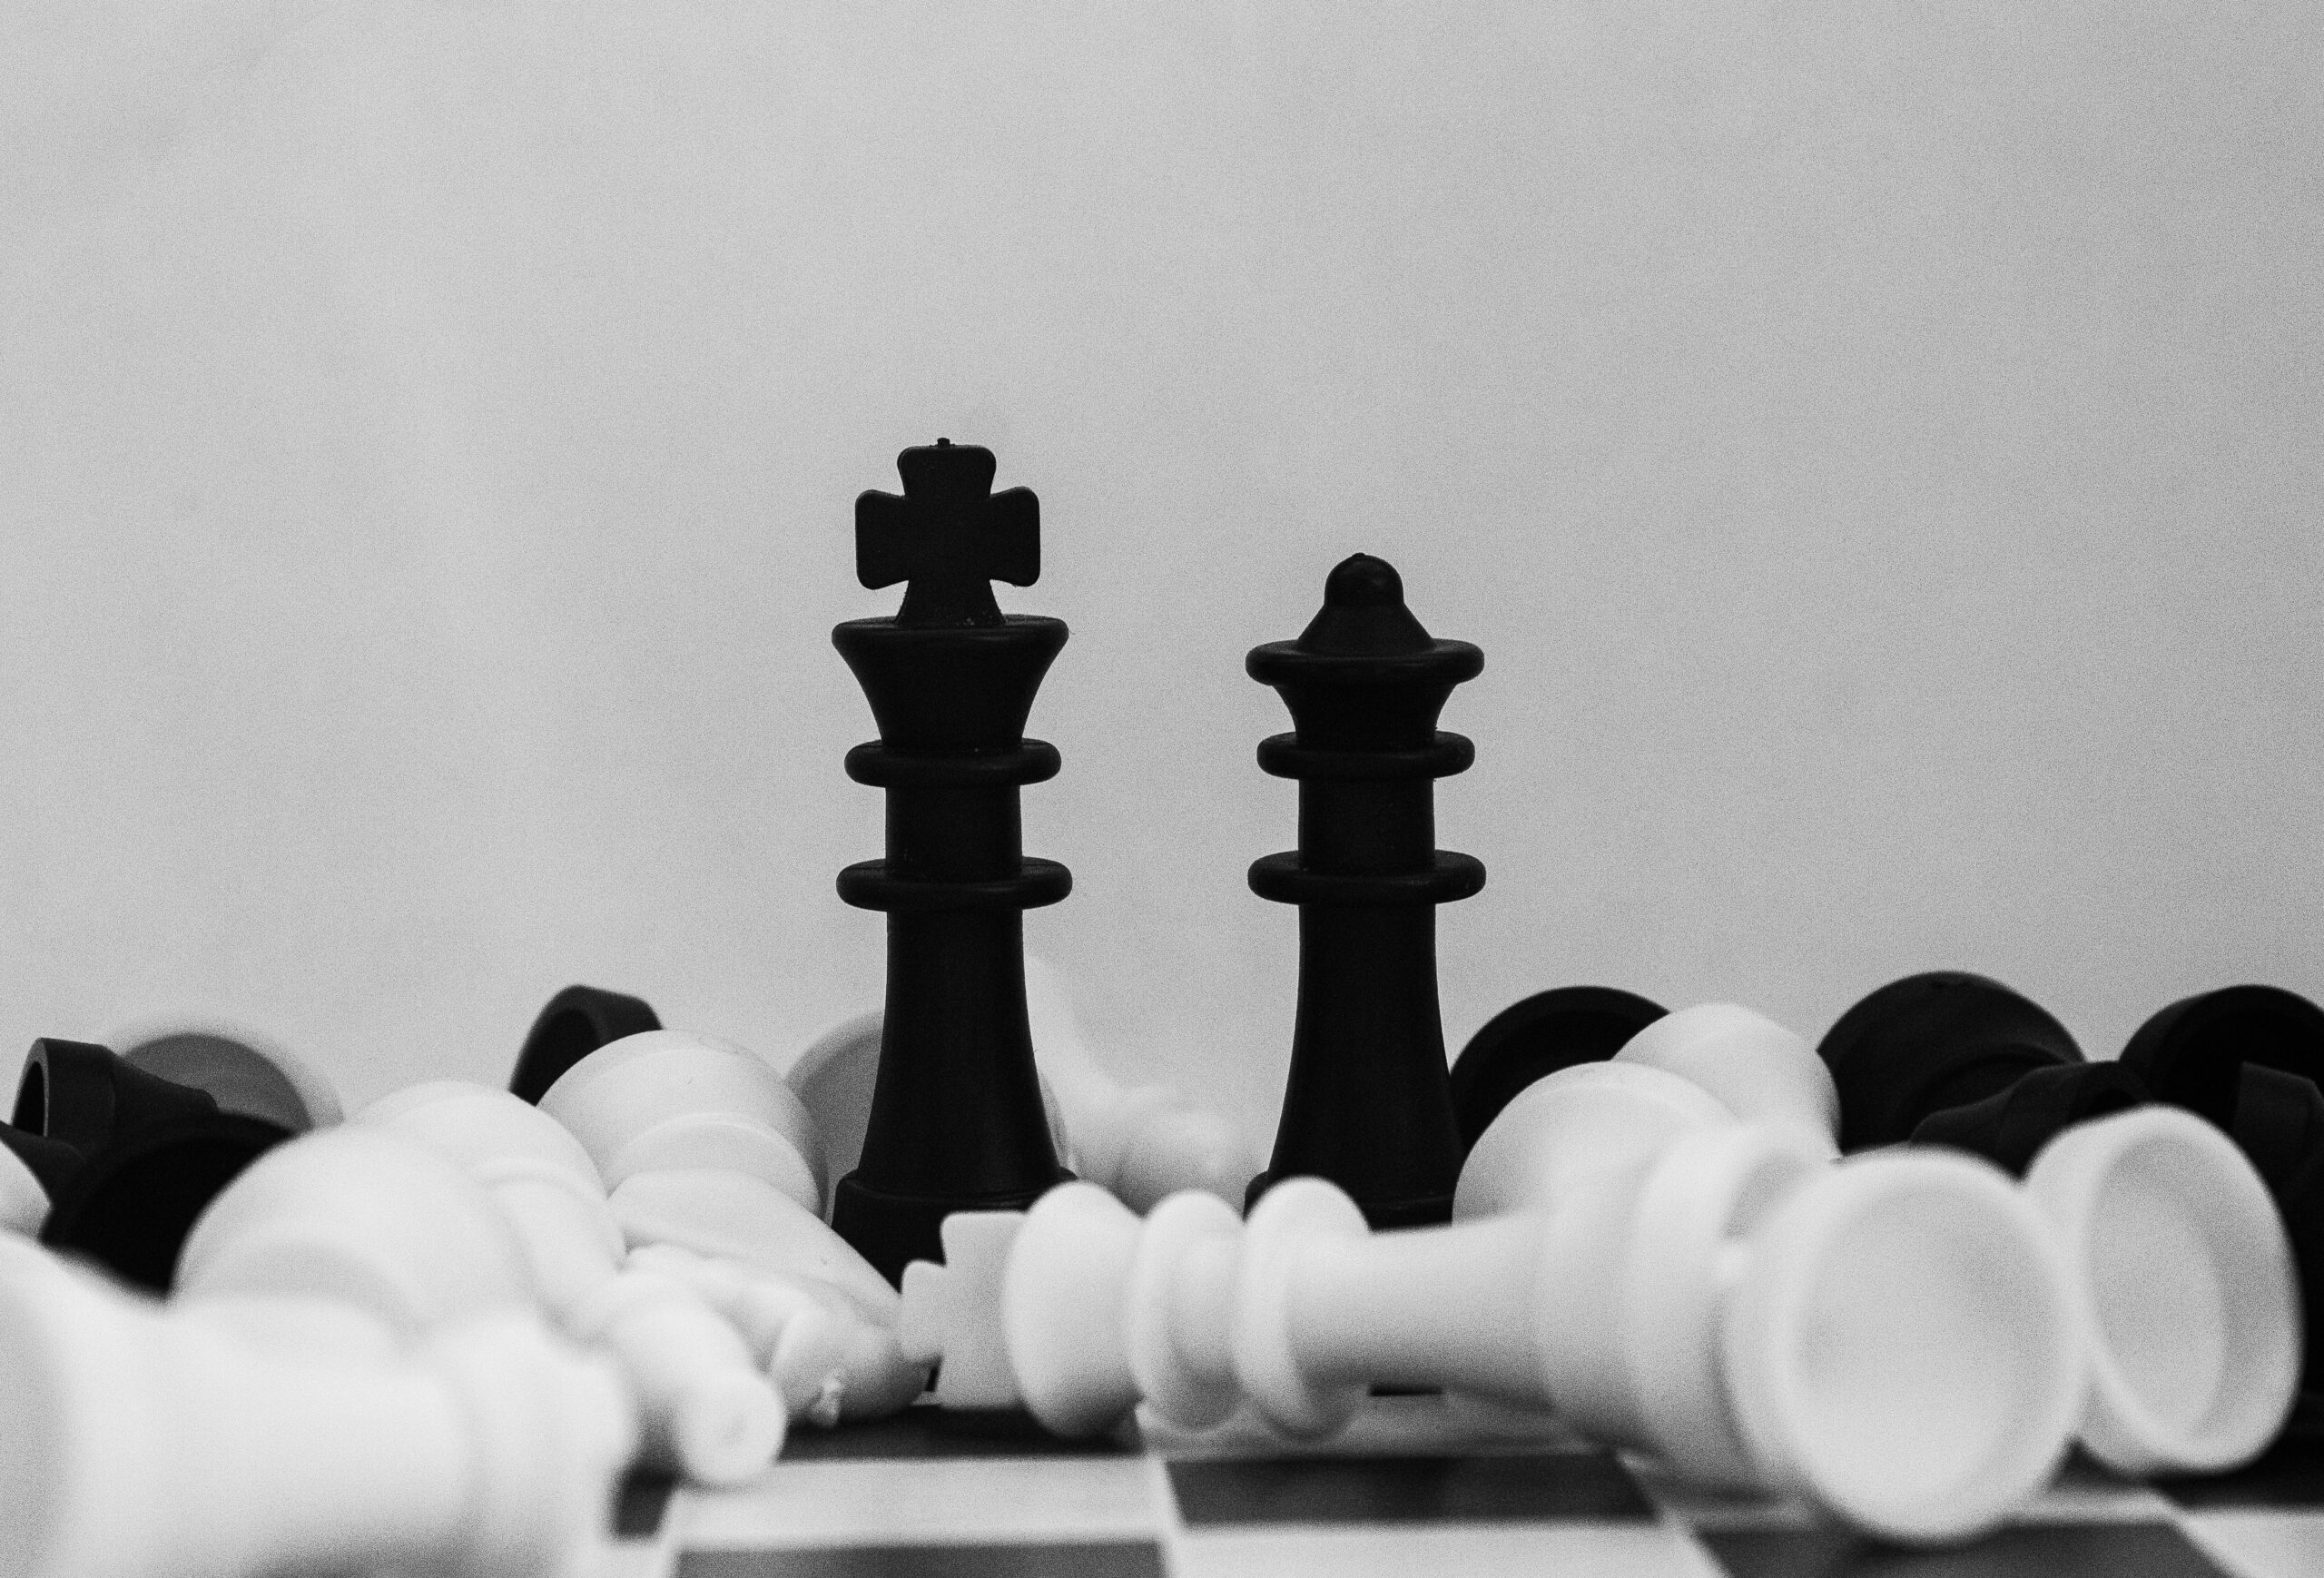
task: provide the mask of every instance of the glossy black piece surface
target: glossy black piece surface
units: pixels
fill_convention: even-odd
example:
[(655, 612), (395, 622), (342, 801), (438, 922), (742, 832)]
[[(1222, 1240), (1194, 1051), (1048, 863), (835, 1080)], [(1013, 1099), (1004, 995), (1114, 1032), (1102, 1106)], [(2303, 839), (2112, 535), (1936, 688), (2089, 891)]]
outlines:
[(186, 1237), (207, 1205), (259, 1156), (292, 1137), (289, 1129), (259, 1119), (213, 1112), (148, 1124), (120, 1136), (94, 1155), (55, 1192), (39, 1241), (99, 1264), (131, 1285), (159, 1294), (169, 1290)]
[(1298, 640), (1265, 644), (1248, 654), (1246, 672), (1280, 692), (1295, 728), (1260, 745), (1259, 765), (1299, 783), (1299, 848), (1255, 862), (1248, 883), (1260, 896), (1300, 907), (1300, 963), (1290, 1072), (1270, 1167), (1251, 1183), (1252, 1202), (1277, 1178), (1318, 1175), (1345, 1189), (1376, 1228), (1446, 1221), (1463, 1152), (1445, 1061), (1436, 977), (1434, 907), (1479, 892), (1485, 870), (1473, 857), (1436, 850), (1433, 781), (1470, 765), (1470, 743), (1435, 728), (1452, 689), (1480, 673), (1483, 656), (1472, 644), (1433, 638), (1405, 605), (1400, 577), (1387, 562), (1361, 553), (1341, 562), (1327, 577), (1324, 605)]
[(990, 450), (942, 441), (899, 456), (904, 496), (865, 493), (857, 504), (858, 571), (867, 587), (911, 582), (897, 616), (847, 621), (832, 640), (864, 690), (881, 736), (848, 754), (849, 776), (886, 794), (886, 855), (840, 873), (837, 891), (845, 902), (887, 914), (888, 972), (880, 1062), (861, 1160), (833, 1190), (832, 1227), (893, 1282), (911, 1259), (940, 1259), (940, 1223), (954, 1210), (1021, 1208), (1065, 1177), (1049, 1136), (1033, 1060), (1023, 981), (1022, 911), (1062, 900), (1071, 886), (1064, 866), (1022, 855), (1019, 791), (1058, 772), (1057, 752), (1022, 735), (1039, 684), (1068, 635), (1061, 620), (1000, 613), (989, 580), (1031, 584), (1039, 571), (1038, 501), (1027, 488), (990, 495), (996, 463)]
[[(2079, 1068), (2085, 1060), (2070, 1033), (2049, 1012), (1996, 981), (1965, 972), (1938, 971), (1908, 977), (1882, 987), (1846, 1011), (1817, 1046), (1834, 1078), (1842, 1108), (1838, 1142), (1845, 1152), (1905, 1141), (1934, 1114), (1987, 1101), (2037, 1070)], [(2068, 1109), (2083, 1099), (2068, 1081), (2042, 1099), (2045, 1103)], [(1973, 1132), (1957, 1128), (1949, 1142), (1979, 1149)], [(2108, 1099), (2106, 1091), (2093, 1087), (2086, 1098), (2094, 1103)], [(2026, 1125), (2017, 1122), (2008, 1137), (2014, 1147)], [(1987, 1114), (1996, 1119), (2007, 1114), (2006, 1106)]]
[(21, 1074), (12, 1119), (15, 1127), (71, 1147), (88, 1157), (103, 1149), (116, 1138), (158, 1123), (217, 1114), (217, 1103), (210, 1094), (136, 1069), (105, 1046), (44, 1037), (31, 1043)]

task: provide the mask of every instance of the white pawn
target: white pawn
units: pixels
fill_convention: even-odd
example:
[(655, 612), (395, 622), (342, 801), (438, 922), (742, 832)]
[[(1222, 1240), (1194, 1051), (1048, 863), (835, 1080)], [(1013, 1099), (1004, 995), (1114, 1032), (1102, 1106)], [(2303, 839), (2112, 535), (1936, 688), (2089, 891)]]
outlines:
[(513, 1230), (479, 1184), (448, 1158), (390, 1133), (340, 1127), (308, 1134), (273, 1149), (243, 1170), (208, 1206), (189, 1234), (179, 1257), (172, 1306), (235, 1327), (277, 1353), (382, 1356), (415, 1347), (444, 1326), (488, 1315), (533, 1314), (538, 1303), (527, 1265)]
[(1827, 1066), (1803, 1038), (1755, 1011), (1731, 1003), (1709, 1003), (1671, 1012), (1644, 1027), (1615, 1053), (1614, 1062), (1643, 1064), (1681, 1076), (1718, 1099), (1738, 1119), (1787, 1124), (1812, 1137), (1836, 1159), (1840, 1099)]
[(788, 1415), (784, 1399), (756, 1365), (734, 1328), (680, 1283), (652, 1272), (624, 1269), (626, 1248), (586, 1152), (556, 1121), (509, 1093), (457, 1081), (436, 1081), (385, 1097), (356, 1116), (357, 1124), (390, 1130), (435, 1148), (469, 1169), (514, 1227), (544, 1304), (566, 1332), (614, 1356), (639, 1395), (649, 1455), (703, 1484), (739, 1484), (765, 1467), (782, 1447)]
[[(842, 1318), (851, 1327), (841, 1344), (846, 1357), (837, 1376), (785, 1376), (785, 1396), (820, 1401), (836, 1395), (839, 1415), (854, 1419), (892, 1413), (919, 1396), (926, 1375), (904, 1358), (894, 1339), (897, 1291), (821, 1218), (822, 1153), (810, 1115), (789, 1087), (763, 1061), (741, 1047), (686, 1031), (657, 1031), (611, 1041), (575, 1064), (543, 1096), (540, 1109), (574, 1135), (605, 1179), (615, 1218), (628, 1247), (675, 1246), (714, 1261), (731, 1261), (784, 1277), (810, 1278), (844, 1301), (821, 1300), (801, 1318)], [(811, 1417), (829, 1410), (811, 1405)]]
[(409, 1358), (325, 1364), (310, 1356), (273, 1356), (222, 1325), (129, 1295), (19, 1240), (0, 1244), (0, 1491), (11, 1522), (0, 1570), (50, 1578), (231, 1578), (286, 1571), (427, 1570), (476, 1576), (570, 1573), (601, 1541), (611, 1486), (635, 1443), (628, 1399), (618, 1379), (526, 1317), (492, 1317), (445, 1328)]
[[(2079, 1124), (2056, 1136), (2036, 1158), (2024, 1180), (2065, 1273), (2090, 1368), (2090, 1395), (2080, 1438), (2096, 1458), (2129, 1474), (2221, 1473), (2257, 1455), (2274, 1437), (2297, 1395), (2301, 1334), (2296, 1273), (2280, 1217), (2258, 1172), (2227, 1136), (2191, 1114), (2158, 1104)], [(1684, 1075), (1736, 1110), (1818, 1132), (1827, 1146), (1838, 1131), (1838, 1099), (1826, 1067), (1804, 1040), (1747, 1009), (1718, 1003), (1679, 1011), (1645, 1028), (1616, 1054), (1616, 1063), (1639, 1062)]]

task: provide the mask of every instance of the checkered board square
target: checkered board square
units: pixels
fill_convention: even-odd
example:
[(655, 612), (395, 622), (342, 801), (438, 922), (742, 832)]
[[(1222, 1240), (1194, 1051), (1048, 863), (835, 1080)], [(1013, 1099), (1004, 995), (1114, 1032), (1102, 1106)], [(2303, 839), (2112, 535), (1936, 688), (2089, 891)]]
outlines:
[(1435, 1397), (1376, 1397), (1347, 1433), (1321, 1446), (1295, 1447), (1241, 1420), (1198, 1436), (1153, 1430), (1097, 1444), (1059, 1442), (1020, 1415), (960, 1415), (921, 1407), (880, 1424), (796, 1435), (781, 1462), (743, 1489), (707, 1494), (641, 1479), (625, 1489), (602, 1578), (1425, 1578), (1432, 1573), (1556, 1578), (2324, 1578), (2324, 1450), (2287, 1448), (2239, 1474), (2202, 1481), (2137, 1484), (2078, 1459), (2012, 1526), (1965, 1548), (1931, 1552), (1887, 1549), (1821, 1525), (1797, 1505), (1704, 1494), (1540, 1423), (1471, 1412)]

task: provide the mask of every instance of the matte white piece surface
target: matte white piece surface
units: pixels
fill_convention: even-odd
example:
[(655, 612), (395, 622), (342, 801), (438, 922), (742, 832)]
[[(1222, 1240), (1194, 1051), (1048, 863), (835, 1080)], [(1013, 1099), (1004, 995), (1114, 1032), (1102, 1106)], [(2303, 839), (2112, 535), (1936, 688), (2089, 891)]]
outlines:
[(2082, 1437), (2094, 1456), (2129, 1474), (2223, 1473), (2266, 1449), (2293, 1403), (2299, 1381), (2302, 1330), (2296, 1271), (2278, 1211), (2262, 1180), (2231, 1139), (2191, 1112), (2156, 1104), (2081, 1124), (2060, 1134), (2037, 1157), (2024, 1185), (2055, 1238), (2088, 1344), (2092, 1387)]
[(1109, 1430), (1136, 1409), (1140, 1396), (1124, 1345), (1124, 1303), (1141, 1223), (1135, 1213), (1095, 1183), (1071, 1182), (1050, 1189), (1029, 1208), (1006, 1255), (1000, 1293), (1001, 1325), (1009, 1364), (1026, 1408), (1049, 1430), (1069, 1438)]
[(406, 1361), (340, 1365), (277, 1359), (201, 1319), (169, 1313), (15, 1241), (0, 1244), (0, 1573), (29, 1578), (225, 1578), (282, 1570), (430, 1569), (478, 1577), (563, 1573), (600, 1539), (613, 1482), (632, 1447), (630, 1405), (618, 1380), (527, 1317), (496, 1317), (449, 1327)]
[(905, 1356), (917, 1363), (938, 1365), (935, 1398), (944, 1407), (970, 1409), (1014, 1406), (1023, 1399), (1009, 1361), (1001, 1315), (1003, 1277), (1009, 1252), (1024, 1223), (1025, 1212), (957, 1212), (946, 1218), (940, 1229), (944, 1263), (915, 1261), (906, 1267), (898, 1335)]
[(1512, 1100), (1472, 1148), (1457, 1183), (1452, 1215), (1456, 1221), (1553, 1205), (1589, 1178), (1642, 1165), (1680, 1134), (1729, 1126), (1737, 1120), (1728, 1106), (1688, 1079), (1638, 1063), (1600, 1062), (1563, 1068), (1529, 1086)]
[(732, 1484), (763, 1466), (782, 1441), (787, 1415), (783, 1400), (730, 1325), (681, 1283), (623, 1272), (627, 1247), (586, 1150), (557, 1120), (508, 1092), (453, 1081), (437, 1081), (390, 1095), (357, 1114), (356, 1125), (410, 1135), (458, 1159), (478, 1179), (517, 1232), (547, 1307), (560, 1327), (617, 1358), (642, 1406), (647, 1451), (655, 1459), (705, 1484)]
[(413, 1344), (445, 1323), (494, 1310), (531, 1309), (538, 1294), (517, 1234), (468, 1170), (438, 1151), (389, 1131), (344, 1125), (300, 1136), (263, 1154), (221, 1191), (194, 1224), (181, 1252), (174, 1287), (181, 1300), (278, 1296), (326, 1299), (353, 1306), (389, 1324), (400, 1341)]
[(1958, 1153), (1906, 1148), (1863, 1154), (1837, 1164), (1776, 1208), (1756, 1237), (1752, 1272), (1738, 1283), (1721, 1332), (1724, 1370), (1745, 1437), (1769, 1485), (1804, 1497), (1848, 1524), (1900, 1543), (1946, 1543), (1983, 1534), (2030, 1500), (2048, 1480), (2069, 1444), (2085, 1396), (2085, 1360), (2067, 1281), (2029, 1198), (1995, 1168)]
[(601, 1285), (567, 1314), (566, 1327), (573, 1335), (614, 1355), (636, 1392), (648, 1426), (645, 1444), (651, 1458), (705, 1485), (740, 1484), (765, 1467), (782, 1447), (789, 1416), (783, 1399), (760, 1370), (738, 1332), (692, 1289), (675, 1278), (638, 1267), (623, 1271)]
[(655, 1243), (678, 1244), (703, 1255), (746, 1261), (773, 1271), (817, 1277), (843, 1290), (868, 1311), (892, 1323), (898, 1297), (896, 1289), (818, 1216), (758, 1179), (743, 1174), (704, 1169), (670, 1169), (633, 1175), (612, 1191), (611, 1206), (626, 1242), (633, 1247)]
[(1708, 1003), (1679, 1010), (1644, 1027), (1615, 1054), (1614, 1061), (1658, 1068), (1689, 1080), (1720, 1100), (1739, 1119), (1789, 1123), (1822, 1139), (1834, 1159), (1840, 1114), (1837, 1090), (1828, 1069), (1811, 1045), (1796, 1033), (1748, 1008), (1730, 1003)]
[(644, 1172), (676, 1168), (730, 1170), (758, 1178), (819, 1215), (828, 1196), (822, 1145), (805, 1106), (778, 1073), (743, 1047), (693, 1032), (665, 1030), (635, 1034), (600, 1047), (569, 1069), (541, 1098), (541, 1109), (581, 1139), (609, 1188)]

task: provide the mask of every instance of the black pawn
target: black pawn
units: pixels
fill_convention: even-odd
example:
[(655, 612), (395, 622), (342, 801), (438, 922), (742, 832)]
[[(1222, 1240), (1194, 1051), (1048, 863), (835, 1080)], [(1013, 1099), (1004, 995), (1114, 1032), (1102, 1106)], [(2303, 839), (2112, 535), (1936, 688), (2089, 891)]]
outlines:
[(1463, 1152), (1445, 1062), (1435, 969), (1435, 906), (1474, 895), (1486, 880), (1481, 862), (1435, 848), (1433, 783), (1472, 764), (1472, 742), (1434, 727), (1452, 688), (1481, 672), (1483, 656), (1473, 644), (1433, 638), (1404, 604), (1401, 578), (1386, 561), (1359, 553), (1330, 572), (1323, 607), (1297, 640), (1265, 644), (1248, 654), (1246, 672), (1281, 693), (1295, 727), (1258, 745), (1261, 769), (1299, 782), (1299, 849), (1256, 861), (1248, 881), (1258, 896), (1300, 908), (1300, 965), (1295, 1035), (1283, 1110), (1270, 1167), (1249, 1186), (1253, 1203), (1277, 1179), (1319, 1175), (1346, 1190), (1375, 1228), (1447, 1221)]
[(2171, 1003), (2148, 1019), (2132, 1036), (2121, 1060), (2139, 1070), (2160, 1100), (2187, 1108), (2228, 1131), (2269, 1186), (2281, 1216), (2297, 1267), (2307, 1322), (2301, 1396), (2284, 1434), (2290, 1440), (2324, 1445), (2324, 1009), (2296, 993), (2269, 985), (2240, 985), (2201, 993)]
[(1027, 1021), (1022, 911), (1064, 899), (1071, 884), (1066, 867), (1022, 855), (1019, 791), (1059, 772), (1057, 750), (1022, 733), (1040, 681), (1068, 635), (1059, 619), (1000, 614), (989, 581), (1030, 585), (1039, 575), (1038, 500), (1025, 488), (990, 493), (996, 465), (990, 450), (942, 441), (900, 455), (902, 497), (869, 491), (857, 500), (858, 577), (868, 588), (910, 581), (899, 615), (845, 622), (832, 639), (866, 694), (881, 737), (848, 753), (848, 775), (887, 794), (886, 858), (849, 866), (837, 879), (842, 901), (888, 915), (887, 988), (880, 1060), (861, 1160), (834, 1188), (832, 1226), (892, 1282), (912, 1259), (940, 1260), (940, 1223), (953, 1211), (1024, 1208), (1064, 1178), (1047, 1125)]
[(1846, 1152), (1910, 1140), (1968, 1150), (2021, 1176), (2048, 1140), (2074, 1123), (2129, 1109), (2152, 1099), (2133, 1071), (2111, 1063), (2088, 1063), (2068, 1031), (2044, 1010), (1999, 982), (1972, 974), (1946, 971), (1908, 977), (1879, 989), (1843, 1014), (1817, 1048), (1833, 1074), (1841, 1105), (1840, 1146)]
[(1634, 993), (1608, 987), (1580, 985), (1551, 989), (1523, 999), (1498, 1013), (1472, 1037), (1451, 1068), (1451, 1087), (1464, 1156), (1512, 1098), (1558, 1069), (1609, 1060), (1641, 1030), (1668, 1014), (1667, 1009)]
[(290, 1137), (289, 1129), (261, 1119), (221, 1112), (210, 1093), (140, 1070), (105, 1047), (45, 1037), (31, 1045), (20, 1080), (13, 1126), (82, 1159), (71, 1168), (49, 1152), (51, 1206), (39, 1235), (43, 1243), (96, 1263), (130, 1284), (157, 1293), (168, 1290), (185, 1237), (208, 1203), (258, 1156)]
[(652, 1007), (641, 998), (576, 983), (556, 993), (543, 1008), (528, 1032), (510, 1077), (510, 1091), (535, 1105), (566, 1071), (601, 1047), (625, 1037), (664, 1028)]
[[(2324, 1085), (2324, 1010), (2298, 994), (2272, 986), (2243, 985), (2201, 993), (2175, 1001), (2149, 1018), (2131, 1038), (2121, 1060), (2142, 1074), (2160, 1100), (2191, 1109), (2221, 1128), (2233, 1131), (2248, 1070), (2260, 1070), (2261, 1089), (2270, 1087), (2263, 1071)], [(2295, 1088), (2276, 1082), (2279, 1091)]]
[(161, 1294), (170, 1290), (185, 1239), (212, 1200), (260, 1156), (292, 1137), (290, 1129), (261, 1119), (215, 1112), (203, 1116), (168, 1120), (126, 1132), (91, 1158), (54, 1193), (40, 1242), (98, 1264), (129, 1285)]

